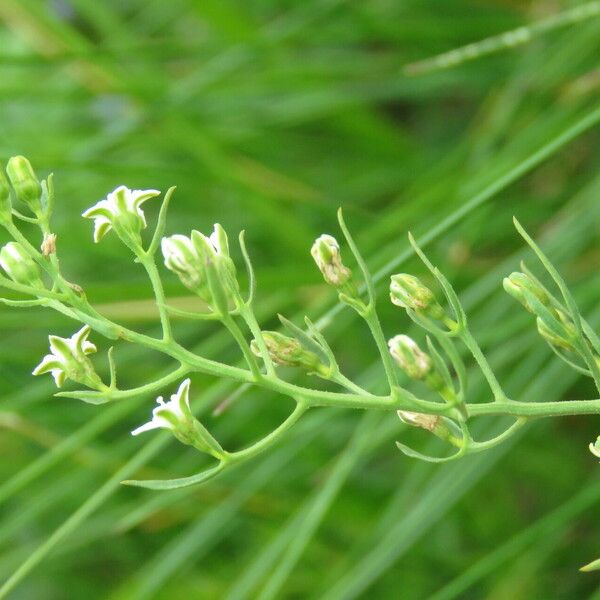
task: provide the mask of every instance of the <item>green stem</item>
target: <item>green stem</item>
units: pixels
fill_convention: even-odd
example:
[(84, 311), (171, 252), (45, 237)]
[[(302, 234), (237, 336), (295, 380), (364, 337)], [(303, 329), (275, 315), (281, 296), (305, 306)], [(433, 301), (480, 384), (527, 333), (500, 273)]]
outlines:
[(381, 357), (384, 369), (391, 389), (398, 386), (397, 373), (393, 360), (390, 354), (382, 327), (373, 304), (371, 304), (366, 312), (362, 316), (368, 325)]
[(85, 391), (69, 391), (56, 393), (55, 396), (64, 397), (99, 399), (104, 398), (109, 401), (113, 401), (126, 399), (149, 393), (156, 393), (165, 386), (179, 379), (190, 372), (190, 368), (186, 365), (182, 365), (168, 374), (152, 382), (137, 387), (124, 390), (110, 389), (109, 387), (105, 392)]
[(465, 327), (459, 335), (467, 347), (474, 357), (482, 372), (494, 396), (495, 402), (504, 402), (508, 400), (501, 386), (491, 368), (486, 358), (474, 337), (472, 335), (468, 327)]
[(364, 389), (353, 382), (341, 373), (338, 371), (335, 375), (330, 378), (330, 381), (337, 383), (345, 388), (350, 391), (362, 395), (368, 394), (368, 392)]
[(159, 312), (163, 335), (163, 341), (168, 342), (173, 339), (169, 314), (166, 304), (166, 298), (160, 276), (157, 269), (153, 255), (148, 254), (142, 250), (138, 253), (139, 262), (144, 266), (151, 283)]
[[(76, 316), (95, 329), (102, 331), (106, 329), (116, 330), (120, 338), (163, 353), (179, 361), (191, 371), (197, 371), (215, 376), (228, 377), (241, 383), (255, 383), (263, 388), (289, 396), (302, 398), (309, 406), (329, 406), (343, 408), (387, 410), (417, 410), (424, 413), (445, 415), (454, 414), (452, 408), (442, 404), (421, 400), (402, 388), (395, 387), (392, 395), (379, 396), (368, 393), (357, 394), (332, 392), (306, 388), (281, 380), (275, 375), (263, 375), (259, 381), (255, 382), (252, 373), (247, 370), (217, 362), (194, 354), (173, 341), (167, 342), (124, 328), (104, 318), (99, 320), (83, 313)], [(600, 414), (600, 399), (589, 400), (537, 403), (519, 402), (507, 399), (483, 404), (468, 405), (469, 417), (498, 415), (540, 417), (593, 414)], [(73, 310), (55, 301), (53, 307), (73, 318)]]
[(267, 348), (260, 326), (252, 309), (252, 308), (245, 304), (242, 304), (239, 308), (240, 314), (247, 324), (257, 344), (266, 367), (267, 374), (270, 376), (275, 376), (276, 372), (273, 362)]
[(468, 413), (470, 417), (483, 416), (506, 416), (539, 418), (546, 417), (579, 415), (596, 414), (600, 414), (600, 399), (592, 400), (578, 400), (551, 402), (530, 403), (511, 400), (510, 402), (492, 402), (481, 404), (474, 404), (468, 405)]
[(596, 360), (583, 334), (579, 337), (577, 346), (580, 353), (585, 362), (586, 363), (591, 374), (598, 392), (600, 392), (600, 366)]
[(283, 423), (269, 434), (248, 448), (235, 452), (227, 454), (226, 462), (231, 463), (238, 462), (252, 458), (277, 443), (282, 436), (294, 425), (309, 408), (308, 404), (299, 399), (294, 410)]
[(255, 380), (259, 380), (261, 377), (261, 373), (255, 358), (241, 330), (235, 321), (228, 315), (224, 315), (221, 320), (225, 326), (230, 332), (238, 344), (247, 363), (253, 375)]

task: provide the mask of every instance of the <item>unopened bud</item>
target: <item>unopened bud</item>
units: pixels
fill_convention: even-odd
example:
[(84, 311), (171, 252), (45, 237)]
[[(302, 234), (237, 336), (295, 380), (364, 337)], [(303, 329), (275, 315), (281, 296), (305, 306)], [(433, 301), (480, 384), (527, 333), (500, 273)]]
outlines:
[(161, 247), (164, 259), (164, 263), (167, 268), (178, 275), (179, 279), (187, 288), (203, 297), (207, 296), (208, 290), (205, 269), (204, 269), (197, 251), (189, 237), (177, 234), (172, 236), (163, 238), (161, 242)]
[(202, 298), (212, 308), (222, 313), (228, 312), (230, 305), (235, 302), (239, 294), (239, 288), (236, 275), (236, 268), (229, 254), (229, 248), (226, 232), (219, 224), (215, 224), (213, 232), (209, 237), (196, 230), (192, 231), (190, 237), (179, 234), (163, 238), (161, 243), (161, 247), (164, 258), (164, 263), (167, 268), (177, 274), (183, 284)]
[(412, 311), (430, 316), (438, 319), (444, 317), (444, 311), (437, 301), (432, 291), (421, 282), (419, 278), (408, 274), (396, 274), (391, 277), (390, 290), (390, 298), (393, 304)]
[(11, 192), (11, 186), (6, 176), (2, 165), (0, 163), (0, 223), (10, 223), (12, 219)]
[(21, 244), (17, 242), (9, 242), (0, 251), (0, 266), (5, 271), (9, 278), (18, 283), (29, 286), (39, 288), (44, 287), (41, 277), (41, 272), (39, 267), (31, 257), (27, 253)]
[(41, 211), (41, 206), (42, 188), (29, 161), (24, 156), (16, 156), (9, 159), (6, 170), (13, 188), (18, 199), (28, 205), (31, 210), (36, 214)]
[(315, 240), (311, 249), (311, 254), (327, 283), (336, 287), (340, 287), (347, 283), (352, 275), (351, 270), (342, 263), (339, 245), (335, 238), (328, 234), (324, 234)]
[(538, 316), (536, 323), (538, 332), (547, 342), (556, 347), (563, 348), (567, 350), (574, 350), (573, 340), (575, 339), (576, 335), (575, 327), (562, 312), (557, 311), (560, 319), (556, 319), (551, 326)]
[[(282, 334), (274, 331), (263, 331), (262, 335), (269, 354), (274, 363), (282, 366), (299, 367), (309, 372), (318, 373), (325, 376), (328, 372), (328, 367), (322, 364), (319, 357), (314, 353), (305, 349), (297, 339)], [(251, 349), (255, 355), (261, 356), (260, 348), (254, 339), (251, 343)]]
[(432, 433), (441, 439), (449, 441), (455, 445), (459, 443), (454, 436), (452, 432), (441, 416), (437, 415), (431, 415), (409, 411), (402, 410), (398, 410), (397, 413), (401, 421), (410, 426), (423, 429)]
[(400, 367), (410, 379), (421, 380), (426, 378), (431, 371), (432, 367), (432, 362), (429, 356), (419, 348), (418, 344), (412, 339), (405, 335), (397, 335), (388, 341), (390, 353)]
[(519, 272), (515, 272), (503, 279), (503, 286), (506, 292), (518, 301), (531, 313), (536, 313), (530, 299), (533, 297), (546, 307), (550, 307), (550, 300), (548, 295), (544, 289), (527, 274)]

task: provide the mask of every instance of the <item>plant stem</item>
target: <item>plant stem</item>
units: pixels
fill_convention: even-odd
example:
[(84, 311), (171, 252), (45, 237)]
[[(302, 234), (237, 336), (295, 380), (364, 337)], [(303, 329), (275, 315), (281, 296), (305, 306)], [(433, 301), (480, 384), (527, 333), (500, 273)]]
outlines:
[(245, 304), (241, 304), (239, 308), (240, 314), (247, 324), (258, 346), (266, 368), (267, 374), (274, 377), (276, 376), (275, 368), (262, 334), (261, 328), (251, 307)]
[(308, 409), (309, 405), (302, 400), (298, 400), (294, 411), (287, 417), (285, 421), (270, 433), (259, 441), (247, 448), (236, 452), (226, 454), (226, 462), (231, 463), (238, 462), (252, 458), (275, 444), (301, 417)]
[(87, 395), (91, 398), (105, 398), (109, 401), (121, 400), (138, 396), (144, 394), (157, 392), (162, 388), (172, 382), (176, 381), (191, 371), (187, 365), (182, 365), (170, 373), (154, 381), (144, 385), (124, 390), (109, 390), (105, 392), (85, 391), (76, 391), (58, 392), (54, 396), (80, 398)]
[(138, 254), (139, 261), (144, 267), (147, 273), (151, 283), (159, 312), (163, 335), (163, 340), (166, 342), (173, 340), (169, 313), (166, 304), (166, 299), (161, 279), (153, 256), (141, 250)]
[(337, 372), (330, 380), (344, 387), (350, 391), (354, 392), (360, 395), (368, 394), (368, 392), (353, 382), (341, 373)]
[(223, 315), (222, 322), (232, 335), (239, 346), (251, 372), (256, 380), (260, 380), (261, 373), (255, 358), (241, 330), (233, 318), (228, 315)]
[(461, 338), (474, 357), (482, 372), (494, 396), (495, 402), (504, 402), (508, 400), (501, 386), (493, 372), (486, 358), (474, 337), (472, 335), (467, 326), (462, 331), (460, 335)]
[(492, 402), (481, 404), (473, 404), (467, 405), (469, 417), (484, 416), (520, 416), (537, 418), (559, 416), (596, 414), (600, 414), (600, 399), (593, 400), (580, 400), (532, 403), (516, 401), (512, 400), (508, 402)]
[(368, 325), (381, 357), (385, 372), (391, 389), (398, 386), (396, 369), (389, 351), (383, 330), (376, 312), (372, 304), (367, 311), (362, 316)]

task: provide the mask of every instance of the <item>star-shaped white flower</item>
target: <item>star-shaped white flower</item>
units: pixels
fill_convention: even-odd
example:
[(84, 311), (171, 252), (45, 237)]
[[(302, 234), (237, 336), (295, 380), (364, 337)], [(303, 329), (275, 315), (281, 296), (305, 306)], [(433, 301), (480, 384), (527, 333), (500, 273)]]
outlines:
[(161, 194), (158, 190), (132, 190), (123, 185), (116, 188), (113, 192), (109, 193), (105, 199), (101, 200), (82, 214), (82, 217), (95, 219), (94, 240), (97, 244), (111, 229), (121, 223), (123, 229), (131, 229), (134, 234), (146, 227), (146, 219), (141, 207), (142, 203)]
[(71, 376), (75, 371), (80, 371), (82, 366), (87, 367), (88, 359), (85, 358), (87, 354), (95, 353), (97, 349), (95, 345), (87, 340), (90, 333), (90, 327), (86, 325), (72, 336), (69, 338), (63, 338), (52, 335), (49, 336), (49, 344), (51, 353), (44, 356), (41, 362), (33, 371), (33, 375), (39, 375), (50, 372), (54, 379), (57, 387), (61, 387), (67, 377)]
[(182, 427), (188, 425), (194, 418), (191, 411), (189, 403), (190, 378), (182, 382), (177, 392), (173, 394), (168, 402), (164, 402), (163, 397), (157, 397), (158, 406), (153, 409), (151, 420), (131, 432), (135, 436), (146, 431), (162, 428), (168, 429), (172, 431), (176, 431)]

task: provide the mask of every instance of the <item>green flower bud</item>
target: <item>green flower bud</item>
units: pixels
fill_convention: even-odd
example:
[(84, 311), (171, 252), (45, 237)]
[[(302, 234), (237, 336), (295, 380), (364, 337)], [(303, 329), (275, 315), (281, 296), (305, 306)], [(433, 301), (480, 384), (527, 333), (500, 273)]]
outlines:
[(214, 309), (227, 312), (229, 304), (234, 303), (239, 295), (239, 286), (237, 281), (235, 265), (230, 257), (227, 236), (224, 230), (219, 224), (215, 224), (213, 233), (208, 236), (194, 230), (189, 238), (183, 235), (175, 235), (163, 238), (161, 242), (161, 247), (165, 265), (168, 269), (177, 274), (183, 284), (189, 289), (198, 295)]
[(432, 291), (423, 284), (418, 277), (407, 274), (396, 274), (391, 277), (390, 290), (390, 298), (393, 304), (440, 320), (444, 315), (444, 311), (437, 301)]
[(209, 293), (205, 269), (202, 264), (196, 248), (189, 237), (177, 234), (172, 236), (161, 239), (161, 247), (164, 259), (164, 263), (167, 268), (177, 274), (183, 285), (195, 293), (204, 298), (209, 297)]
[(90, 327), (86, 325), (69, 338), (63, 338), (51, 335), (49, 337), (50, 353), (46, 355), (33, 372), (35, 376), (51, 372), (57, 387), (61, 387), (66, 379), (70, 379), (93, 389), (101, 389), (105, 387), (102, 382), (88, 356), (88, 355), (96, 352), (96, 346), (87, 339), (90, 333)]
[(41, 211), (41, 206), (42, 188), (29, 161), (24, 156), (16, 156), (9, 159), (6, 170), (13, 188), (18, 199), (28, 205), (31, 210), (37, 214)]
[(18, 283), (38, 288), (43, 288), (44, 286), (41, 276), (41, 272), (39, 267), (36, 263), (27, 253), (21, 244), (17, 242), (9, 242), (0, 251), (0, 266), (5, 271), (9, 278)]
[(353, 274), (350, 269), (343, 265), (340, 252), (339, 244), (335, 238), (324, 233), (323, 235), (316, 239), (311, 249), (311, 254), (327, 283), (336, 287), (340, 287), (347, 283)]
[(519, 272), (515, 272), (503, 279), (503, 286), (506, 292), (518, 301), (531, 313), (535, 313), (535, 311), (529, 299), (529, 298), (534, 297), (543, 305), (549, 308), (551, 307), (549, 296), (544, 289), (527, 274)]
[[(289, 337), (278, 332), (272, 331), (262, 331), (264, 341), (270, 356), (274, 363), (284, 366), (299, 367), (309, 372), (317, 373), (323, 375), (327, 375), (329, 371), (328, 367), (322, 364), (319, 357), (314, 353), (305, 349), (296, 338)], [(260, 357), (261, 353), (257, 343), (254, 339), (251, 343), (251, 348), (254, 354)]]
[(11, 190), (10, 184), (6, 176), (2, 165), (0, 163), (0, 223), (10, 223), (12, 220)]
[(538, 332), (547, 342), (556, 347), (559, 347), (571, 351), (576, 350), (572, 342), (576, 337), (576, 331), (574, 326), (562, 312), (557, 311), (559, 317), (551, 324), (546, 323), (542, 318), (538, 317), (536, 323)]
[(423, 380), (429, 375), (432, 369), (432, 362), (428, 354), (422, 351), (414, 340), (405, 335), (397, 335), (388, 341), (390, 353), (400, 367), (406, 374), (410, 378), (416, 380)]

